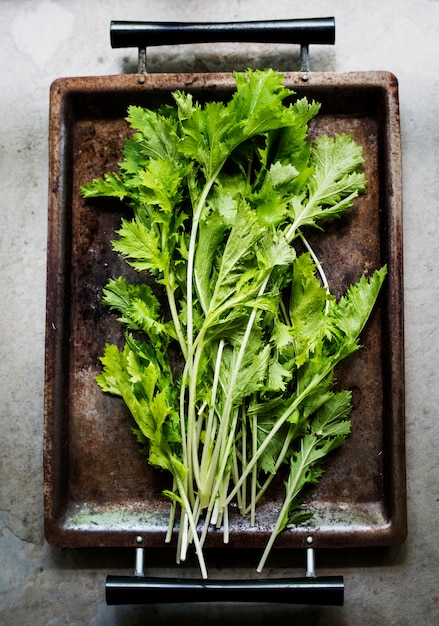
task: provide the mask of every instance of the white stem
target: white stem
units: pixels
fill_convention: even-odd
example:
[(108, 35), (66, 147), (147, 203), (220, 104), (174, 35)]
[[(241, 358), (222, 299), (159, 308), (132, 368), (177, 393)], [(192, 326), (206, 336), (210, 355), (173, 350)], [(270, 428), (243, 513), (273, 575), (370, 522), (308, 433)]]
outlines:
[[(216, 412), (215, 408), (220, 372), (221, 363), (223, 351), (225, 344), (224, 340), (221, 339), (219, 343), (218, 348), (213, 381), (211, 392), (211, 402), (205, 435), (205, 439), (201, 461), (200, 476), (203, 481), (208, 472), (208, 467), (210, 463), (212, 448), (211, 443), (213, 434), (215, 430), (216, 418), (215, 419)], [(204, 484), (200, 488), (201, 492), (203, 490)]]
[[(252, 472), (251, 489), (250, 517), (250, 522), (251, 526), (256, 526), (256, 515), (255, 510), (257, 499), (256, 501), (257, 479), (257, 464), (255, 464)], [(253, 422), (252, 433), (252, 447), (253, 457), (256, 453), (257, 449), (257, 416), (258, 415), (254, 414), (252, 422)]]
[[(330, 293), (329, 284), (327, 278), (320, 261), (309, 243), (300, 231), (299, 235), (304, 244), (311, 256), (316, 266), (318, 272), (321, 278), (322, 283), (326, 290), (328, 294)], [(325, 313), (327, 316), (329, 309), (329, 302), (330, 301), (326, 300), (325, 307)]]
[(184, 489), (184, 485), (177, 474), (176, 480), (180, 495), (182, 499), (184, 509), (186, 513), (193, 538), (195, 548), (198, 559), (199, 564), (201, 573), (203, 579), (207, 579), (207, 571), (203, 553), (201, 545), (199, 540), (195, 523), (193, 516), (191, 512), (191, 507)]

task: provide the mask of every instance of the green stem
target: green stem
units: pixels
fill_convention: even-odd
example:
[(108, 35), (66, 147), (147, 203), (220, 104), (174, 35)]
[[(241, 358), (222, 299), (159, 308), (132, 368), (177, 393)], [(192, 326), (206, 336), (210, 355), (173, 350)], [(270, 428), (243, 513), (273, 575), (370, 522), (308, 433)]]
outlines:
[[(234, 390), (237, 382), (240, 370), (250, 336), (257, 314), (257, 309), (253, 308), (249, 318), (242, 342), (228, 383), (228, 390), (220, 420), (220, 427), (216, 443), (212, 457), (210, 475), (206, 493), (210, 493), (210, 503), (208, 509), (212, 510), (220, 486), (223, 478), (223, 475), (227, 462), (228, 455), (230, 436), (232, 444), (235, 436), (237, 418), (233, 420), (229, 433), (229, 440), (227, 441), (226, 433), (227, 425), (229, 424), (233, 403)], [(213, 479), (213, 472), (217, 466), (219, 457), (223, 459), (219, 474), (216, 475), (216, 483), (212, 489)], [(264, 280), (258, 292), (258, 296), (262, 295), (265, 291), (270, 275), (268, 275)], [(239, 490), (244, 482), (239, 481)], [(238, 492), (235, 486), (234, 495)], [(227, 442), (226, 448), (224, 448), (224, 443)], [(226, 501), (229, 503), (230, 499)]]
[[(186, 405), (186, 392), (187, 380), (190, 385), (193, 378), (193, 361), (194, 357), (193, 346), (193, 278), (196, 244), (199, 222), (208, 194), (214, 181), (213, 176), (205, 185), (194, 210), (192, 222), (189, 248), (188, 254), (186, 290), (187, 310), (187, 346), (184, 370), (182, 376), (180, 394), (180, 425), (182, 440), (182, 453), (183, 461), (190, 472), (186, 480), (186, 484), (190, 494), (192, 490), (191, 483), (191, 466), (190, 466), (192, 451), (192, 435), (189, 425), (185, 425)], [(191, 411), (191, 399), (189, 396), (188, 403), (188, 416)]]
[[(166, 292), (172, 318), (177, 336), (183, 356), (187, 359), (187, 347), (178, 314), (175, 298), (175, 288), (174, 275), (168, 267), (168, 271), (165, 272), (164, 282), (166, 286)], [(161, 239), (161, 246), (162, 250), (166, 250), (168, 248), (169, 230), (167, 225), (163, 224), (162, 228), (158, 233)]]
[(225, 343), (223, 339), (221, 339), (218, 346), (215, 368), (211, 393), (211, 397), (209, 413), (205, 433), (205, 437), (200, 467), (200, 472), (201, 484), (199, 484), (201, 499), (205, 493), (206, 489), (202, 479), (208, 474), (208, 469), (211, 463), (212, 451), (212, 442), (216, 428), (217, 419), (216, 418), (216, 406), (222, 356)]
[(166, 292), (172, 318), (179, 343), (183, 356), (186, 360), (187, 356), (187, 346), (182, 329), (177, 309), (175, 298), (174, 290), (170, 286), (167, 279), (166, 284)]
[[(192, 506), (192, 515), (194, 522), (194, 526), (197, 528), (201, 513), (201, 509), (200, 502), (198, 496)], [(187, 544), (185, 548), (187, 553), (188, 546), (193, 542), (193, 535), (191, 529), (189, 528), (186, 534), (185, 539)], [(202, 545), (201, 543), (200, 541), (200, 545)]]
[(228, 496), (227, 503), (231, 501), (236, 494), (238, 489), (240, 489), (242, 484), (252, 471), (261, 456), (273, 438), (300, 404), (333, 369), (336, 363), (331, 360), (331, 365), (326, 368), (323, 372), (316, 376), (315, 380), (304, 389), (277, 420), (274, 424), (273, 427), (259, 447), (243, 472), (240, 479)]
[[(288, 433), (281, 450), (278, 456), (274, 469), (273, 473), (270, 474), (262, 486), (257, 492), (252, 499), (252, 505), (255, 506), (259, 501), (264, 494), (274, 478), (285, 459), (287, 453), (296, 432), (296, 425), (292, 424), (289, 429)], [(246, 510), (244, 514), (248, 514), (252, 512), (250, 505)], [(251, 525), (255, 525), (254, 523)]]
[(188, 355), (190, 354), (193, 342), (193, 294), (194, 268), (196, 248), (196, 244), (198, 233), (199, 222), (209, 193), (217, 177), (223, 166), (222, 162), (215, 172), (213, 172), (211, 176), (206, 182), (194, 210), (192, 222), (188, 254), (187, 273), (187, 282), (186, 286), (187, 292), (187, 327), (188, 349)]
[(288, 242), (290, 242), (297, 236), (296, 232), (300, 227), (301, 224), (314, 206), (318, 203), (318, 194), (314, 194), (308, 201), (298, 217), (294, 221), (286, 231), (285, 237)]
[[(198, 349), (201, 342), (201, 333), (205, 334), (203, 328), (194, 344), (193, 343), (188, 353), (182, 375), (180, 387), (180, 427), (182, 443), (182, 458), (184, 465), (189, 469), (185, 481), (190, 500), (193, 501), (193, 479), (194, 475), (192, 470), (193, 444), (194, 430), (196, 435), (195, 405), (197, 376), (194, 373), (194, 360), (201, 358), (201, 349), (197, 350), (198, 351), (198, 357), (192, 353), (196, 347)], [(186, 393), (188, 397), (186, 404)]]
[[(247, 350), (247, 346), (256, 317), (258, 310), (253, 308), (248, 321), (241, 345), (235, 362), (233, 368), (231, 377), (229, 383), (229, 387), (222, 416), (222, 419), (229, 416), (231, 411), (233, 400), (234, 391), (239, 374), (243, 359)], [(269, 274), (264, 280), (259, 290), (257, 298), (263, 295), (267, 286), (270, 276)]]
[(190, 481), (196, 483), (199, 488), (200, 485), (200, 477), (198, 453), (197, 427), (196, 418), (196, 408), (195, 404), (196, 400), (199, 364), (202, 354), (200, 343), (193, 360), (192, 373), (189, 382), (189, 399), (187, 411), (187, 461), (190, 474)]
[[(207, 492), (210, 496), (205, 525), (205, 531), (207, 528), (207, 521), (211, 516), (215, 506), (222, 492), (221, 487), (224, 480), (226, 467), (229, 461), (229, 457), (235, 438), (236, 426), (238, 419), (238, 409), (236, 409), (235, 414), (229, 429), (229, 434), (227, 438), (227, 424), (221, 422), (216, 444), (209, 471), (209, 481), (207, 484)], [(229, 502), (227, 498), (223, 500), (226, 506)], [(218, 469), (219, 458), (222, 461)]]
[(182, 460), (184, 465), (188, 468), (188, 462), (187, 439), (187, 432), (185, 420), (186, 414), (185, 408), (186, 404), (186, 384), (188, 372), (188, 361), (186, 361), (182, 376), (180, 388), (180, 429), (181, 433), (182, 455)]
[(302, 463), (300, 471), (296, 473), (296, 477), (286, 494), (284, 502), (279, 512), (276, 523), (270, 536), (269, 540), (266, 545), (264, 551), (257, 568), (257, 572), (260, 573), (264, 566), (276, 539), (283, 527), (283, 521), (286, 517), (292, 500), (296, 494), (296, 488), (303, 471), (306, 466)]

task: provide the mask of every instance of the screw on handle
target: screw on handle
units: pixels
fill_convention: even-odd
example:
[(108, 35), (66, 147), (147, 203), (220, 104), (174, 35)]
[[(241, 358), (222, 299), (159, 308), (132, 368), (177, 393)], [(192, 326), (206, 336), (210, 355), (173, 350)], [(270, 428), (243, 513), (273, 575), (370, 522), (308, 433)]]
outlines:
[(302, 19), (216, 23), (156, 22), (112, 21), (110, 25), (110, 39), (112, 48), (126, 48), (131, 47), (144, 48), (152, 46), (192, 43), (235, 42), (288, 43), (305, 45), (312, 44), (335, 44), (335, 19), (331, 17)]
[(107, 576), (106, 585), (106, 601), (108, 605), (204, 602), (226, 602), (257, 603), (270, 602), (274, 603), (343, 606), (344, 598), (344, 584), (342, 576), (302, 578), (234, 581), (230, 580), (202, 580), (140, 577), (118, 576)]

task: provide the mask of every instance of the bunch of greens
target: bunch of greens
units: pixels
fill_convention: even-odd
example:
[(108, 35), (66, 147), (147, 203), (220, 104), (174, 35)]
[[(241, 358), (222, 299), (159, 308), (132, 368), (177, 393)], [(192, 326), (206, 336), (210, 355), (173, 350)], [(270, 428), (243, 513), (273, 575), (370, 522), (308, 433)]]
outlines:
[[(145, 280), (132, 285), (121, 277), (110, 280), (104, 291), (103, 301), (119, 314), (119, 321), (126, 327), (124, 349), (107, 344), (98, 381), (103, 391), (122, 396), (138, 427), (133, 429), (151, 464), (172, 474), (172, 488), (164, 493), (171, 501), (168, 541), (178, 524), (178, 561), (184, 560), (189, 544), (194, 544), (203, 577), (207, 577), (203, 546), (209, 527), (223, 528), (225, 542), (228, 536), (228, 508), (233, 499), (242, 515), (256, 525), (257, 505), (280, 468), (286, 471), (285, 500), (258, 568), (260, 572), (276, 537), (289, 524), (307, 519), (298, 496), (306, 484), (316, 482), (322, 474), (321, 459), (344, 442), (350, 430), (351, 393), (334, 389), (334, 366), (359, 348), (359, 337), (377, 297), (386, 273), (385, 267), (351, 287), (338, 302), (332, 294), (321, 266), (302, 229), (321, 226), (321, 220), (342, 216), (365, 186), (361, 150), (348, 135), (323, 136), (312, 142), (308, 138), (308, 122), (318, 113), (320, 105), (305, 98), (295, 100), (283, 83), (283, 77), (271, 70), (235, 74), (236, 90), (228, 102), (195, 103), (190, 93), (173, 92), (174, 105), (151, 110), (131, 105), (127, 119), (133, 131), (125, 146), (118, 173), (110, 173), (83, 186), (84, 197), (114, 196), (128, 202), (134, 217), (123, 221), (113, 246), (141, 276), (152, 275), (168, 296), (165, 311)], [(185, 366), (177, 373), (169, 353), (177, 343)]]

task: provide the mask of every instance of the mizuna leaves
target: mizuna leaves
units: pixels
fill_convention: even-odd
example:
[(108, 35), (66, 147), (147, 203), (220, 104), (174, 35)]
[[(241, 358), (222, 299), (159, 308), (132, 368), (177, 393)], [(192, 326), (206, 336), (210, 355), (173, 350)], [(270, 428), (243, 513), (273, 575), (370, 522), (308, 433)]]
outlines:
[[(285, 476), (285, 500), (258, 569), (262, 568), (277, 535), (290, 523), (298, 523), (310, 517), (300, 509), (301, 489), (321, 478), (324, 458), (349, 435), (350, 393), (334, 391), (334, 366), (360, 348), (359, 337), (374, 306), (387, 270), (378, 268), (368, 281), (364, 276), (337, 302), (317, 257), (303, 235), (307, 228), (322, 228), (324, 219), (341, 217), (366, 186), (361, 149), (348, 135), (308, 139), (308, 125), (321, 106), (304, 98), (296, 100), (274, 70), (252, 71), (235, 75), (236, 89), (229, 101), (196, 102), (192, 94), (178, 91), (173, 94), (174, 104), (153, 110), (130, 106), (127, 119), (134, 133), (126, 142), (118, 172), (106, 174), (83, 187), (84, 197), (113, 196), (124, 200), (132, 208), (132, 219), (123, 219), (113, 246), (139, 274), (135, 285), (120, 277), (110, 279), (102, 298), (125, 328), (125, 347), (106, 346), (97, 380), (103, 391), (123, 397), (135, 421), (134, 432), (150, 463), (169, 472), (173, 480), (164, 495), (181, 510), (177, 561), (184, 560), (189, 544), (194, 544), (203, 577), (208, 576), (202, 548), (210, 527), (222, 527), (227, 542), (228, 505), (235, 500), (241, 514), (257, 524), (257, 504), (269, 490), (272, 477), (281, 470)], [(141, 278), (151, 274), (163, 289), (165, 307)], [(176, 345), (183, 358), (180, 370), (173, 365)], [(175, 514), (170, 515), (170, 536)]]

